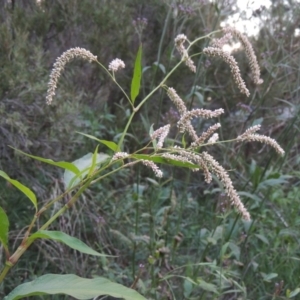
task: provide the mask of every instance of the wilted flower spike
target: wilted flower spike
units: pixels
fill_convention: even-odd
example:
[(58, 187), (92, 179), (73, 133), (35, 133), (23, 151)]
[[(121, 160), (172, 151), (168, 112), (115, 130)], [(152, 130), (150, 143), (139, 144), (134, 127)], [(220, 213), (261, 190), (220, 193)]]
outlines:
[(154, 162), (147, 160), (141, 160), (144, 165), (151, 168), (155, 174), (157, 178), (158, 176), (159, 178), (163, 177), (163, 173), (162, 172), (159, 168)]
[(208, 47), (203, 49), (203, 53), (209, 56), (213, 56), (214, 57), (216, 56), (222, 58), (230, 67), (233, 78), (237, 85), (240, 91), (248, 97), (249, 95), (250, 97), (250, 93), (246, 86), (244, 81), (241, 76), (240, 71), (240, 70), (236, 61), (233, 56), (232, 56), (227, 52), (222, 50), (222, 49), (214, 47)]
[(89, 61), (89, 62), (96, 61), (97, 61), (97, 56), (95, 56), (89, 51), (83, 48), (77, 48), (72, 48), (63, 53), (60, 57), (57, 58), (50, 75), (50, 78), (48, 83), (48, 87), (46, 99), (46, 103), (49, 105), (51, 104), (57, 87), (57, 83), (60, 76), (64, 69), (66, 64), (70, 61), (76, 57), (79, 57)]
[(167, 125), (162, 127), (158, 129), (152, 133), (151, 138), (152, 140), (157, 138), (159, 139), (157, 144), (157, 148), (161, 148), (163, 147), (163, 143), (168, 134), (170, 129), (170, 125), (169, 124)]
[(121, 69), (125, 68), (125, 63), (120, 59), (117, 58), (110, 62), (110, 63), (108, 67), (108, 70), (112, 72), (116, 72)]
[(222, 30), (227, 34), (229, 33), (231, 34), (235, 36), (236, 36), (243, 46), (245, 50), (246, 55), (249, 61), (250, 68), (252, 73), (252, 76), (254, 83), (258, 85), (263, 83), (263, 81), (260, 77), (260, 68), (258, 64), (257, 59), (252, 46), (247, 37), (243, 34), (234, 28), (228, 27), (227, 27)]

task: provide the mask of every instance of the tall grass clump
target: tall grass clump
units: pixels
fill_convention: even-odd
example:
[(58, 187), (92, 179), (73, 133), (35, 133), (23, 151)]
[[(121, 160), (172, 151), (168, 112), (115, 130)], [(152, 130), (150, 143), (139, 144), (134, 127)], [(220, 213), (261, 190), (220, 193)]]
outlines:
[[(99, 276), (97, 267), (93, 267), (86, 278), (72, 274), (48, 274), (39, 276), (32, 274), (30, 281), (8, 290), (4, 288), (5, 300), (18, 299), (29, 296), (63, 294), (79, 299), (90, 299), (105, 295), (127, 299), (203, 298), (208, 299), (230, 295), (240, 295), (246, 299), (248, 290), (238, 278), (238, 273), (224, 266), (240, 260), (242, 249), (231, 241), (232, 237), (238, 235), (235, 224), (240, 220), (246, 231), (251, 227), (252, 222), (249, 208), (235, 187), (228, 167), (223, 166), (214, 155), (214, 149), (228, 143), (238, 143), (251, 142), (265, 145), (281, 156), (286, 153), (274, 139), (259, 133), (260, 125), (250, 126), (238, 135), (226, 140), (220, 139), (221, 117), (225, 112), (223, 108), (206, 109), (199, 107), (189, 107), (174, 84), (169, 85), (170, 79), (182, 67), (195, 74), (201, 66), (194, 61), (200, 57), (223, 60), (230, 71), (237, 90), (246, 97), (250, 97), (250, 90), (243, 79), (237, 60), (229, 53), (223, 50), (223, 44), (234, 36), (241, 41), (248, 60), (253, 82), (257, 86), (263, 83), (257, 58), (247, 37), (233, 28), (228, 27), (191, 40), (184, 34), (178, 34), (174, 40), (174, 48), (178, 53), (178, 59), (157, 85), (153, 80), (153, 87), (149, 92), (144, 89), (141, 97), (143, 70), (142, 66), (143, 46), (139, 45), (133, 68), (130, 88), (119, 83), (123, 70), (128, 68), (122, 59), (116, 58), (109, 63), (102, 63), (98, 57), (85, 48), (79, 47), (70, 48), (57, 58), (50, 75), (46, 99), (46, 105), (53, 105), (65, 67), (72, 61), (79, 59), (99, 66), (122, 94), (127, 103), (124, 125), (114, 140), (100, 139), (89, 133), (79, 133), (85, 137), (97, 142), (96, 149), (72, 162), (56, 161), (14, 149), (18, 153), (34, 160), (64, 169), (62, 180), (46, 201), (40, 202), (34, 191), (0, 170), (0, 175), (11, 185), (17, 188), (30, 200), (35, 212), (28, 225), (20, 232), (21, 242), (13, 252), (9, 236), (9, 221), (4, 208), (0, 209), (1, 224), (0, 239), (5, 259), (0, 275), (0, 283), (8, 278), (10, 270), (16, 265), (31, 245), (38, 244), (45, 254), (49, 247), (55, 253), (57, 242), (76, 251), (76, 256), (86, 254), (95, 256), (95, 264), (101, 263), (108, 279)], [(74, 209), (80, 218), (83, 205), (97, 209), (92, 197), (87, 200), (91, 188), (96, 187), (100, 195), (106, 195), (101, 189), (101, 184), (117, 173), (124, 182), (129, 173), (137, 177), (130, 190), (118, 182), (114, 183), (117, 190), (111, 192), (109, 201), (99, 201), (100, 208), (113, 207), (111, 198), (119, 200), (114, 211), (120, 222), (120, 228), (109, 228), (110, 244), (115, 246), (116, 241), (129, 249), (125, 255), (111, 247), (99, 244), (98, 251), (63, 231), (68, 225), (69, 214)], [(161, 125), (149, 125), (143, 141), (136, 141), (136, 137), (129, 131), (141, 110), (147, 104), (147, 110), (159, 91), (165, 105), (173, 108), (173, 122), (156, 122)], [(185, 182), (178, 186), (171, 181), (178, 168), (195, 179), (212, 186), (206, 192), (208, 199), (217, 194), (224, 199), (217, 205), (207, 203), (203, 206), (194, 202)], [(107, 264), (115, 259), (121, 267), (131, 262), (129, 269), (110, 274)], [(195, 255), (195, 261), (191, 261), (187, 253), (180, 258), (176, 258), (180, 247), (187, 248)], [(187, 224), (197, 229), (191, 230), (182, 224), (189, 221), (189, 214), (199, 218), (199, 223)], [(214, 228), (205, 228), (200, 219), (215, 218)], [(130, 236), (122, 235), (122, 227), (127, 225), (134, 229)], [(194, 125), (207, 120), (208, 126), (201, 130)], [(148, 187), (138, 174), (147, 174)], [(99, 152), (100, 145), (106, 147), (106, 152)], [(232, 215), (232, 211), (237, 212), (227, 223), (226, 218)], [(208, 43), (199, 51), (199, 44), (203, 46), (203, 40)], [(215, 179), (219, 187), (215, 189), (212, 183)], [(98, 219), (99, 229), (105, 221)], [(121, 284), (112, 281), (119, 281), (124, 276)], [(34, 243), (41, 238), (43, 243)], [(78, 222), (85, 227), (85, 222)], [(164, 204), (167, 198), (169, 205)]]

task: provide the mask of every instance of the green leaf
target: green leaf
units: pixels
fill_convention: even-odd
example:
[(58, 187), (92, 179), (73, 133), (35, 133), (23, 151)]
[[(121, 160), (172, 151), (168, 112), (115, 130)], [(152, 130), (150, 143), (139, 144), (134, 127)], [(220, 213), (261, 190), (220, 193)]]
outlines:
[(62, 168), (66, 170), (68, 170), (78, 175), (79, 171), (76, 166), (75, 166), (71, 163), (62, 161), (58, 162), (56, 162), (50, 159), (46, 159), (41, 157), (31, 155), (19, 150), (12, 147), (14, 150), (24, 155), (39, 161), (52, 165)]
[(193, 168), (199, 168), (199, 166), (191, 163), (178, 161), (176, 160), (165, 158), (158, 156), (152, 156), (141, 154), (134, 154), (130, 156), (137, 159), (151, 160), (150, 161), (157, 163), (159, 163), (172, 165), (180, 167)]
[[(64, 183), (66, 188), (68, 189), (76, 185), (81, 181), (83, 180), (86, 175), (88, 175), (90, 169), (93, 164), (93, 160), (94, 154), (90, 153), (89, 153), (71, 163), (79, 170), (79, 173), (76, 175), (68, 170), (65, 170), (64, 175)], [(94, 168), (98, 168), (100, 164), (109, 158), (109, 155), (102, 153), (96, 153), (96, 159), (95, 157), (97, 167)]]
[(300, 288), (296, 288), (296, 289), (290, 292), (288, 296), (288, 298), (290, 298), (294, 297), (298, 294), (300, 293)]
[(121, 151), (119, 147), (116, 143), (112, 142), (113, 141), (101, 140), (99, 139), (94, 136), (87, 134), (79, 132), (76, 133), (78, 133), (89, 138), (97, 141), (102, 144), (103, 144), (115, 152), (119, 152)]
[(271, 282), (271, 279), (273, 279), (279, 276), (278, 275), (277, 273), (272, 273), (266, 274), (262, 272), (260, 273), (262, 276), (264, 281), (269, 282)]
[(26, 283), (22, 284), (17, 287), (8, 295), (3, 300), (15, 300), (30, 296), (49, 295), (56, 295), (61, 294), (70, 296), (76, 299), (85, 300), (92, 299), (99, 296), (106, 295), (127, 300), (147, 300), (137, 292), (120, 284), (114, 283), (106, 279), (101, 277), (90, 279), (82, 278), (73, 274), (67, 275), (48, 274)]
[(197, 282), (199, 287), (204, 290), (210, 292), (214, 292), (212, 293), (218, 294), (217, 286), (213, 284), (209, 283), (205, 281), (200, 278), (198, 278)]
[(7, 180), (9, 182), (13, 185), (23, 193), (30, 199), (34, 206), (37, 212), (37, 200), (35, 195), (30, 189), (19, 182), (19, 181), (11, 179), (5, 172), (1, 171), (0, 172), (0, 176)]
[(92, 163), (90, 169), (89, 167), (88, 175), (86, 176), (90, 177), (93, 173), (95, 169), (98, 156), (98, 150), (99, 146), (98, 144), (93, 154), (92, 159)]
[(134, 103), (136, 98), (137, 97), (139, 93), (141, 80), (142, 76), (142, 67), (141, 63), (142, 57), (142, 45), (140, 45), (138, 51), (135, 62), (133, 78), (132, 77), (131, 90), (131, 99), (132, 103)]
[(256, 234), (254, 235), (264, 243), (267, 245), (269, 245), (269, 241), (268, 241), (267, 237), (263, 236), (265, 235), (258, 234)]
[(0, 241), (3, 245), (6, 250), (8, 250), (8, 238), (9, 222), (8, 218), (5, 212), (1, 206), (0, 208)]
[(78, 239), (60, 231), (52, 231), (40, 230), (30, 236), (28, 240), (31, 242), (39, 238), (44, 239), (48, 239), (57, 241), (62, 243), (68, 246), (73, 249), (86, 254), (98, 256), (107, 256), (109, 255), (102, 254), (94, 250), (84, 243)]
[(164, 65), (160, 63), (156, 62), (154, 62), (153, 65), (157, 67), (159, 67), (159, 69), (163, 72), (161, 73), (166, 74), (166, 70)]

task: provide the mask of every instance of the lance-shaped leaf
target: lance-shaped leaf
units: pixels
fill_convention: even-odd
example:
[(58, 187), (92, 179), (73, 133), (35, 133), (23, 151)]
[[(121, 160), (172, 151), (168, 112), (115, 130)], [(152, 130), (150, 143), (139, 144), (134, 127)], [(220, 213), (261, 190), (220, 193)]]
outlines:
[(76, 174), (78, 174), (80, 173), (76, 166), (75, 166), (71, 163), (62, 161), (58, 162), (56, 162), (50, 159), (47, 159), (40, 157), (28, 154), (24, 152), (19, 150), (12, 147), (14, 150), (24, 155), (39, 161), (55, 166), (62, 168), (66, 170), (68, 170)]
[(120, 284), (114, 283), (107, 279), (101, 277), (90, 279), (82, 278), (75, 275), (63, 275), (49, 274), (40, 277), (30, 282), (24, 283), (15, 288), (11, 293), (4, 298), (4, 300), (15, 300), (30, 296), (51, 295), (56, 295), (61, 294), (70, 296), (76, 299), (85, 300), (92, 299), (96, 297), (107, 295), (113, 297), (128, 300), (147, 300), (137, 292)]
[(22, 184), (18, 181), (10, 178), (5, 172), (1, 171), (0, 172), (0, 176), (7, 180), (9, 182), (13, 185), (29, 198), (33, 204), (36, 210), (37, 210), (37, 200), (35, 194), (27, 187)]
[(8, 251), (8, 237), (9, 225), (9, 221), (7, 216), (5, 212), (1, 206), (0, 209), (0, 241), (2, 244), (6, 251)]
[(87, 134), (79, 132), (76, 133), (78, 133), (89, 138), (97, 141), (102, 144), (103, 144), (115, 152), (119, 152), (121, 151), (119, 147), (116, 143), (112, 142), (113, 141), (101, 140), (99, 139), (94, 136)]
[(133, 78), (132, 77), (131, 88), (131, 100), (133, 104), (136, 98), (139, 94), (140, 87), (142, 75), (142, 63), (141, 65), (142, 57), (142, 45), (140, 45), (138, 51), (135, 62)]
[(44, 239), (48, 239), (57, 241), (62, 243), (68, 246), (73, 249), (86, 254), (98, 256), (107, 256), (109, 255), (102, 254), (94, 250), (84, 243), (78, 239), (60, 231), (52, 231), (40, 230), (30, 236), (28, 240), (31, 242), (39, 238)]
[(199, 168), (199, 165), (191, 164), (193, 163), (179, 161), (172, 159), (166, 158), (159, 156), (152, 156), (141, 154), (134, 154), (130, 156), (136, 159), (141, 159), (148, 160), (152, 161), (156, 163), (167, 164), (176, 166), (181, 167), (191, 168), (191, 169), (195, 168)]
[(109, 155), (102, 153), (97, 153), (94, 155), (93, 153), (89, 153), (71, 163), (79, 170), (79, 173), (76, 175), (68, 170), (65, 170), (64, 175), (64, 182), (67, 189), (72, 187), (76, 185), (81, 181), (83, 180), (86, 175), (88, 175), (89, 171), (93, 165), (93, 161), (94, 161), (94, 165), (93, 169), (94, 169), (98, 168), (100, 164), (109, 158)]

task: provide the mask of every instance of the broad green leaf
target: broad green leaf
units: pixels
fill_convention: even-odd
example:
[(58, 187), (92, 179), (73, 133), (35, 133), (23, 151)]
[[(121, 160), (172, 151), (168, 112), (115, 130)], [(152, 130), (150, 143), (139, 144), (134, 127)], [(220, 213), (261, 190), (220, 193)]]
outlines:
[(57, 241), (62, 243), (68, 246), (73, 249), (86, 254), (98, 256), (106, 256), (108, 255), (102, 254), (94, 250), (84, 243), (78, 239), (60, 231), (52, 231), (40, 230), (30, 236), (28, 240), (33, 241), (40, 238), (43, 239), (48, 239)]
[(266, 274), (262, 272), (260, 273), (262, 276), (264, 281), (269, 282), (271, 282), (271, 279), (273, 279), (279, 276), (278, 275), (277, 273), (272, 273)]
[[(86, 175), (88, 175), (88, 173), (90, 169), (93, 164), (93, 159), (94, 155), (91, 153), (89, 153), (71, 163), (79, 170), (79, 173), (76, 175), (68, 170), (65, 170), (64, 175), (64, 183), (66, 188), (68, 189), (76, 185), (81, 181), (83, 180)], [(97, 153), (96, 162), (96, 167), (94, 168), (98, 168), (100, 164), (109, 158), (109, 155), (102, 153)]]
[(68, 170), (78, 175), (79, 171), (76, 166), (75, 166), (71, 163), (62, 161), (58, 162), (56, 162), (50, 159), (47, 159), (40, 157), (28, 154), (24, 152), (14, 148), (12, 148), (16, 151), (24, 155), (39, 161), (52, 165), (62, 168), (66, 170)]
[(288, 296), (289, 298), (293, 298), (294, 297), (300, 293), (300, 288), (296, 288), (296, 289), (290, 292)]
[(8, 218), (5, 212), (1, 206), (0, 208), (0, 241), (3, 245), (5, 249), (8, 249), (8, 238), (9, 222)]
[(79, 132), (76, 133), (78, 133), (89, 138), (97, 141), (102, 144), (103, 144), (115, 152), (119, 152), (121, 151), (119, 147), (116, 143), (112, 142), (113, 141), (101, 140), (99, 139), (94, 136), (87, 134)]
[(152, 156), (141, 154), (134, 154), (130, 156), (137, 159), (151, 160), (150, 161), (157, 163), (159, 163), (172, 165), (180, 167), (193, 168), (199, 168), (199, 166), (191, 163), (178, 161), (177, 160), (169, 159), (158, 156)]
[(131, 88), (131, 99), (132, 103), (134, 103), (136, 98), (137, 97), (139, 93), (141, 80), (142, 76), (142, 66), (141, 62), (142, 58), (142, 45), (140, 45), (138, 51), (135, 62), (133, 78), (132, 77)]
[(199, 287), (204, 290), (210, 292), (212, 292), (216, 294), (218, 293), (217, 286), (213, 284), (209, 283), (205, 281), (200, 278), (197, 281)]
[(22, 284), (17, 287), (8, 295), (3, 300), (15, 300), (30, 296), (49, 295), (66, 295), (76, 298), (74, 299), (87, 300), (104, 295), (127, 300), (147, 300), (137, 292), (120, 284), (114, 283), (107, 279), (101, 277), (90, 279), (82, 278), (73, 274), (67, 275), (48, 274), (26, 283)]
[(5, 172), (1, 171), (0, 172), (0, 176), (7, 180), (9, 182), (13, 185), (29, 198), (33, 204), (36, 210), (37, 210), (37, 200), (35, 194), (27, 187), (22, 184), (18, 181), (10, 178)]
[(269, 241), (268, 241), (267, 237), (266, 237), (263, 235), (259, 234), (255, 234), (255, 236), (267, 245), (269, 245)]

